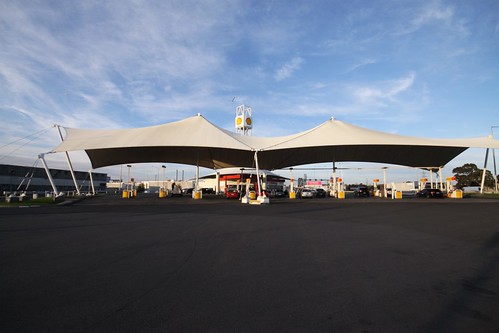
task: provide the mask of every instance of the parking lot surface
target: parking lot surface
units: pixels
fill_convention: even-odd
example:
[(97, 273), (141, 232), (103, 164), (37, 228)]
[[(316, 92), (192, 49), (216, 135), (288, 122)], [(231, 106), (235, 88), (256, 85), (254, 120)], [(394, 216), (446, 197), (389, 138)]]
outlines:
[(499, 325), (499, 202), (492, 200), (411, 199), (397, 200), (362, 198), (345, 200), (325, 199), (296, 200), (276, 199), (269, 205), (255, 206), (213, 197), (196, 200), (188, 198), (158, 198), (152, 195), (123, 200), (117, 196), (96, 197), (63, 206), (0, 209), (0, 332), (358, 332), (498, 332)]

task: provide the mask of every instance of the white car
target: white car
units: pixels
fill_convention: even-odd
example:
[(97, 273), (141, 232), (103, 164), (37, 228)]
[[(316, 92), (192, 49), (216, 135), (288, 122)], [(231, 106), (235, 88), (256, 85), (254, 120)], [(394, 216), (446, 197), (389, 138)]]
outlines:
[(315, 197), (315, 194), (313, 190), (309, 189), (303, 189), (300, 194), (300, 197), (303, 198), (311, 198)]

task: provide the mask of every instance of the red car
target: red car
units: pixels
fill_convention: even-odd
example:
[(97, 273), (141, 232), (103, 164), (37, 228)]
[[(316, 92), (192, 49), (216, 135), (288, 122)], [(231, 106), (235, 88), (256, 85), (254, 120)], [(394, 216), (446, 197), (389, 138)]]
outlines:
[(240, 194), (239, 191), (232, 189), (230, 189), (225, 192), (225, 197), (228, 199), (239, 199)]

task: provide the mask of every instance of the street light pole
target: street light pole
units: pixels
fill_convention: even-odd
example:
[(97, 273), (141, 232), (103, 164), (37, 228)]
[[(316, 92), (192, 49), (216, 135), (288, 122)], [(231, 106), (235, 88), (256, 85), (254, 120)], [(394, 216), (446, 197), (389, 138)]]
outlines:
[(166, 166), (164, 165), (161, 166), (163, 170), (162, 187), (164, 191), (165, 189), (165, 174)]
[[(498, 186), (498, 178), (496, 164), (495, 154), (495, 150), (493, 147), (492, 151), (493, 155), (494, 173), (495, 188), (495, 192), (497, 192), (499, 191)], [(492, 139), (494, 139), (494, 135), (493, 130), (495, 128), (499, 128), (499, 126), (491, 126), (491, 131)]]
[(244, 168), (240, 168), (240, 176), (239, 187), (241, 187), (237, 190), (239, 190), (239, 200), (241, 200), (243, 196), (242, 194), (243, 190), (243, 176)]
[(132, 166), (131, 165), (127, 165), (128, 171), (128, 179), (127, 190), (131, 190), (131, 185), (130, 170)]

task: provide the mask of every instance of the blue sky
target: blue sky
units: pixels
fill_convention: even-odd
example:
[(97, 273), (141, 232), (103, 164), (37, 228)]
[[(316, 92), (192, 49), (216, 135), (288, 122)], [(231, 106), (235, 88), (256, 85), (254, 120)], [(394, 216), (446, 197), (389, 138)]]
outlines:
[[(0, 4), (0, 112), (2, 123), (0, 134), (0, 163), (33, 164), (38, 153), (48, 151), (58, 144), (58, 133), (49, 127), (55, 123), (76, 128), (123, 128), (147, 126), (178, 120), (200, 113), (220, 127), (232, 129), (236, 105), (244, 104), (252, 106), (254, 122), (253, 136), (274, 136), (295, 133), (318, 125), (331, 117), (371, 129), (412, 136), (443, 138), (487, 136), (492, 125), (499, 125), (499, 4), (496, 0), (458, 1), (314, 1), (55, 1), (23, 1), (3, 0)], [(468, 162), (483, 164), (484, 150), (469, 150), (449, 164), (449, 168)], [(87, 170), (90, 164), (84, 154), (74, 153), (76, 169)], [(23, 141), (11, 142), (48, 128), (41, 138), (28, 144)], [(50, 155), (49, 164), (62, 167), (63, 157)], [(142, 165), (146, 175), (158, 166)], [(115, 177), (118, 167), (104, 169)]]

